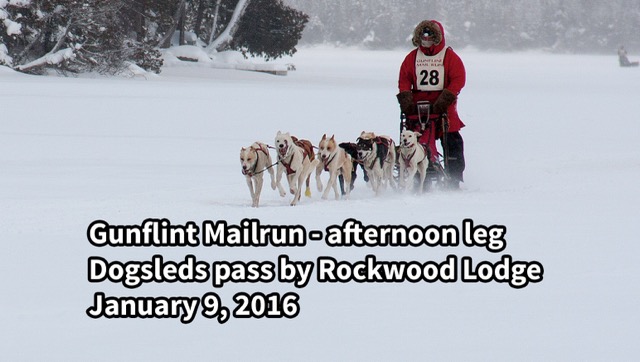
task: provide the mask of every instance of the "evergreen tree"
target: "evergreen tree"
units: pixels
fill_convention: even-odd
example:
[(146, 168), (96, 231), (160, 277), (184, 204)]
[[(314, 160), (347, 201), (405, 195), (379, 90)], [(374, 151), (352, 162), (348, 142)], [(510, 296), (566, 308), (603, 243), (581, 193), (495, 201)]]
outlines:
[(233, 49), (239, 50), (244, 54), (250, 54), (256, 56), (262, 56), (267, 59), (280, 57), (284, 55), (293, 55), (296, 51), (295, 47), (301, 37), (303, 29), (308, 21), (308, 15), (284, 5), (281, 0), (252, 0), (240, 22), (239, 27), (229, 46)]

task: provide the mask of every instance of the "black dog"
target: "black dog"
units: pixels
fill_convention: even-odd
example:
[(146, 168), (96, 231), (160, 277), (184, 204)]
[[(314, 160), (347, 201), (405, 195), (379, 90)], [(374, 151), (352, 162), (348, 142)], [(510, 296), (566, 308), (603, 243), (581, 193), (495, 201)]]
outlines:
[(371, 132), (364, 132), (364, 130), (356, 141), (356, 147), (358, 154), (358, 160), (368, 177), (374, 192), (379, 195), (382, 190), (388, 186), (395, 188), (395, 184), (393, 176), (393, 172), (396, 162), (396, 152), (394, 140), (387, 136), (378, 136)]
[[(357, 144), (352, 142), (344, 142), (339, 144), (339, 147), (343, 148), (351, 157), (353, 161), (353, 166), (352, 173), (351, 182), (350, 186), (352, 191), (354, 188), (354, 183), (357, 176), (357, 167), (359, 163), (364, 173), (364, 179), (366, 183), (368, 180), (368, 176), (365, 169), (361, 162), (358, 161), (358, 151)], [(345, 194), (344, 187), (344, 180), (341, 174), (339, 177), (339, 182), (343, 196)]]

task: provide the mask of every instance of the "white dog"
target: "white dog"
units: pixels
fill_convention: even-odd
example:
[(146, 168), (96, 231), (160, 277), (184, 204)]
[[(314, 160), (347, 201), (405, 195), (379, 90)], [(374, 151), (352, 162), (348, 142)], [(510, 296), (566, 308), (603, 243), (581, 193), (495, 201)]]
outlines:
[(273, 163), (266, 144), (259, 142), (254, 142), (251, 146), (242, 148), (240, 152), (240, 160), (242, 167), (242, 173), (245, 177), (250, 193), (252, 200), (252, 207), (258, 207), (261, 192), (263, 184), (263, 173), (265, 170), (269, 172), (271, 180), (271, 185), (272, 189), (276, 190), (276, 184), (274, 178)]
[(300, 199), (304, 181), (309, 178), (312, 171), (317, 167), (318, 161), (314, 156), (312, 151), (306, 150), (301, 146), (304, 145), (308, 148), (311, 142), (304, 140), (294, 140), (290, 134), (278, 131), (275, 140), (275, 145), (278, 155), (278, 161), (276, 175), (276, 185), (281, 196), (284, 197), (286, 193), (281, 184), (282, 175), (286, 172), (290, 192), (295, 196), (291, 202), (291, 206), (295, 206)]
[(333, 135), (329, 140), (325, 133), (319, 143), (317, 157), (320, 161), (316, 169), (316, 179), (317, 187), (319, 192), (323, 192), (323, 185), (320, 177), (323, 170), (329, 172), (329, 181), (321, 199), (327, 199), (331, 188), (334, 190), (336, 200), (340, 199), (340, 192), (338, 191), (337, 180), (338, 176), (342, 174), (344, 194), (347, 199), (350, 194), (353, 165), (353, 161), (343, 148), (339, 147)]
[(417, 141), (421, 133), (408, 130), (404, 130), (401, 134), (399, 158), (399, 170), (400, 168), (399, 179), (400, 187), (407, 191), (411, 189), (415, 175), (418, 173), (420, 181), (417, 191), (419, 194), (423, 192), (423, 187), (429, 163), (428, 154), (426, 148)]
[(393, 170), (396, 160), (395, 142), (388, 136), (377, 136), (372, 132), (363, 132), (357, 140), (358, 158), (363, 165), (370, 182), (373, 190), (377, 196), (388, 185), (395, 188), (395, 183), (393, 177)]

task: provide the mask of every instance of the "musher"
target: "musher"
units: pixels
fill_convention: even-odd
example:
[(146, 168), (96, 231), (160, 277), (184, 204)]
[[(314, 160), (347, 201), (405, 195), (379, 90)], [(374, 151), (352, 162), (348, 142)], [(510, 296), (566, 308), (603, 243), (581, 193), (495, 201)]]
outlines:
[[(422, 132), (422, 136), (419, 141), (431, 149), (432, 161), (436, 156), (435, 139), (439, 138), (446, 157), (445, 162), (446, 171), (449, 178), (446, 187), (454, 190), (459, 189), (459, 183), (463, 181), (463, 172), (465, 168), (464, 149), (463, 139), (459, 131), (465, 125), (460, 119), (456, 107), (458, 95), (465, 84), (466, 78), (466, 72), (462, 61), (452, 48), (446, 46), (443, 26), (436, 20), (426, 20), (419, 23), (414, 30), (412, 42), (416, 49), (412, 50), (405, 58), (400, 68), (397, 97), (401, 110), (405, 114), (407, 129)], [(431, 132), (423, 132), (418, 120), (417, 101), (429, 101), (431, 105), (430, 118), (437, 121), (437, 127), (431, 127)], [(448, 121), (448, 126), (445, 143), (443, 135), (442, 117), (443, 113), (447, 115)]]

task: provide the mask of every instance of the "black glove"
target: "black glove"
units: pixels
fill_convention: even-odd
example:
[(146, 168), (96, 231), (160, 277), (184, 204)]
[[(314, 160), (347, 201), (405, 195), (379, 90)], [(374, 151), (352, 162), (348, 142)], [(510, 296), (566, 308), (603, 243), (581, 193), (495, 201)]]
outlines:
[(413, 101), (413, 95), (411, 91), (402, 91), (396, 95), (396, 97), (400, 105), (400, 108), (403, 113), (408, 114), (413, 114), (417, 113), (415, 105)]
[(457, 99), (457, 96), (452, 92), (446, 89), (444, 89), (435, 102), (432, 109), (434, 114), (442, 114), (447, 112), (448, 107), (452, 105)]

